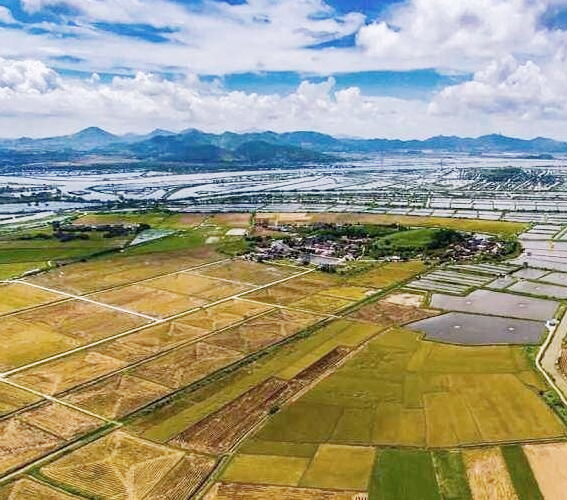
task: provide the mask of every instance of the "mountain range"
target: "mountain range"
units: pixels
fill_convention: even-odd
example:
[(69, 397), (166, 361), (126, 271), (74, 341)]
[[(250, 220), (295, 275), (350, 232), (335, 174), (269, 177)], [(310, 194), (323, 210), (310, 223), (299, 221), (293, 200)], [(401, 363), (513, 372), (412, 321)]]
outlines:
[(475, 138), (462, 138), (454, 136), (438, 136), (423, 140), (404, 140), (339, 138), (316, 132), (304, 131), (283, 133), (267, 132), (211, 134), (194, 129), (188, 129), (178, 133), (157, 129), (146, 135), (129, 134), (118, 136), (96, 127), (90, 127), (74, 134), (40, 139), (25, 138), (0, 140), (0, 156), (11, 154), (35, 154), (62, 153), (105, 156), (143, 160), (153, 160), (169, 162), (206, 163), (239, 163), (258, 164), (315, 163), (339, 161), (338, 153), (372, 153), (449, 152), (485, 154), (498, 153), (511, 153), (538, 156), (567, 153), (567, 143), (544, 138), (526, 140), (494, 134)]

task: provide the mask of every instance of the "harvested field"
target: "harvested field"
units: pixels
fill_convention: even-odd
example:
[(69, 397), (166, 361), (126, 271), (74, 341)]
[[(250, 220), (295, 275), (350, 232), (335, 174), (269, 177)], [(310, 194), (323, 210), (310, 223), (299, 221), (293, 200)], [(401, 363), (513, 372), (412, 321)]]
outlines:
[(140, 500), (146, 497), (152, 490), (184, 457), (183, 452), (145, 441), (131, 436), (121, 431), (116, 431), (64, 456), (42, 468), (41, 473), (47, 477), (76, 489), (92, 495), (119, 500)]
[(108, 304), (121, 307), (133, 311), (157, 317), (163, 318), (201, 307), (209, 302), (203, 299), (157, 289), (144, 285), (130, 285), (130, 286), (96, 294), (91, 297), (95, 300)]
[(251, 455), (239, 454), (232, 459), (229, 465), (222, 475), (223, 481), (234, 482), (294, 486), (298, 485), (310, 462), (309, 458), (282, 456), (258, 455)]
[(243, 298), (272, 304), (287, 306), (299, 299), (304, 298), (328, 287), (327, 283), (311, 279), (310, 275), (307, 277), (294, 279), (254, 292), (245, 295)]
[(170, 441), (170, 444), (183, 448), (211, 454), (219, 454), (227, 452), (263, 418), (267, 415), (271, 407), (276, 405), (288, 385), (286, 382), (275, 378), (271, 378), (249, 391), (211, 415), (183, 432)]
[(186, 454), (176, 466), (152, 489), (148, 495), (144, 497), (144, 500), (185, 500), (192, 497), (192, 496), (213, 470), (215, 466), (215, 459), (197, 454)]
[(198, 339), (209, 332), (204, 329), (176, 321), (158, 324), (129, 335), (109, 342), (95, 348), (94, 350), (102, 354), (111, 356), (129, 363), (140, 361), (148, 357), (190, 341)]
[(348, 348), (338, 347), (333, 350), (303, 370), (294, 377), (292, 380), (306, 386), (315, 381), (325, 373), (329, 371), (333, 368), (343, 359), (348, 355), (350, 351)]
[(567, 485), (567, 469), (564, 467), (567, 462), (567, 443), (550, 443), (552, 444), (532, 445), (525, 445), (524, 450), (539, 486), (539, 488), (545, 500), (563, 500), (565, 497), (565, 493)]
[(241, 260), (234, 260), (229, 262), (212, 265), (195, 271), (196, 274), (207, 276), (216, 277), (247, 284), (264, 285), (298, 274), (300, 270), (290, 267), (267, 265)]
[(142, 365), (133, 370), (132, 374), (144, 378), (173, 389), (177, 389), (196, 381), (242, 358), (243, 354), (238, 351), (203, 342), (199, 342), (168, 353), (163, 356)]
[(405, 293), (400, 293), (396, 292), (388, 295), (381, 301), (385, 302), (398, 305), (411, 307), (418, 308), (423, 304), (424, 298), (423, 294)]
[(105, 424), (103, 420), (87, 415), (78, 411), (57, 403), (51, 402), (34, 409), (26, 411), (18, 417), (21, 421), (52, 434), (62, 439), (70, 440), (93, 430)]
[(433, 295), (431, 301), (431, 307), (445, 310), (517, 318), (521, 319), (538, 320), (546, 321), (548, 319), (553, 317), (558, 306), (557, 302), (545, 299), (526, 297), (500, 292), (483, 290), (477, 290), (465, 297), (454, 297), (438, 294)]
[(372, 289), (364, 287), (352, 286), (337, 286), (339, 287), (325, 289), (321, 291), (319, 295), (323, 295), (345, 299), (352, 301), (358, 301), (366, 298), (377, 292)]
[(76, 339), (82, 343), (89, 343), (127, 331), (149, 323), (149, 321), (139, 317), (80, 300), (74, 300), (52, 305), (36, 310), (20, 313), (14, 316), (21, 320), (40, 326), (51, 329)]
[(9, 419), (0, 421), (0, 476), (14, 468), (20, 467), (33, 460), (53, 450), (65, 442), (53, 435), (42, 430), (27, 424), (16, 418), (13, 417)]
[(81, 342), (71, 337), (58, 332), (51, 328), (29, 323), (12, 316), (0, 318), (0, 328), (4, 348), (0, 350), (0, 371), (7, 371), (39, 360), (49, 356), (67, 351), (79, 346)]
[(26, 406), (37, 402), (41, 400), (40, 397), (26, 391), (17, 388), (0, 381), (0, 417), (22, 408)]
[(258, 440), (299, 443), (347, 443), (445, 448), (467, 444), (551, 438), (566, 435), (565, 426), (534, 390), (529, 363), (520, 347), (503, 346), (465, 347), (422, 341), (415, 333), (400, 329), (390, 329), (372, 338), (363, 349), (300, 398), (274, 415), (253, 438)]
[(329, 314), (336, 313), (355, 303), (355, 301), (343, 298), (329, 296), (321, 294), (315, 294), (291, 303), (289, 307), (321, 313)]
[(246, 285), (235, 283), (231, 283), (194, 274), (184, 273), (182, 272), (177, 274), (155, 279), (144, 283), (148, 287), (184, 295), (191, 296), (208, 301), (214, 301), (243, 292), (252, 288), (250, 285)]
[(474, 450), (464, 450), (462, 453), (472, 494), (473, 500), (518, 500), (517, 496), (511, 481), (503, 456), (498, 448)]
[(34, 287), (21, 283), (2, 283), (0, 286), (0, 314), (10, 313), (15, 311), (53, 302), (65, 299), (65, 296), (61, 295)]
[[(349, 315), (351, 317), (358, 320), (367, 321), (383, 325), (401, 325), (409, 323), (434, 316), (439, 313), (438, 311), (422, 308), (418, 306), (399, 304), (390, 300), (384, 299), (364, 306)], [(410, 294), (403, 294), (404, 296), (417, 297), (421, 300), (422, 296)], [(412, 299), (407, 299), (408, 302)]]
[(387, 288), (395, 284), (409, 279), (413, 276), (422, 272), (425, 268), (424, 264), (420, 261), (410, 261), (412, 262), (388, 263), (374, 268), (352, 278), (352, 283), (358, 286), (366, 286), (378, 289), (382, 289)]
[(368, 496), (373, 499), (378, 498), (382, 500), (441, 500), (431, 457), (428, 451), (386, 449), (381, 451), (375, 465)]
[(200, 310), (177, 319), (175, 322), (196, 327), (203, 328), (210, 332), (228, 327), (251, 317), (273, 309), (271, 306), (240, 300), (232, 300), (208, 308)]
[(545, 297), (548, 297), (556, 299), (567, 299), (567, 287), (551, 284), (547, 284), (539, 282), (523, 280), (507, 288), (512, 291)]
[(440, 494), (443, 499), (450, 500), (472, 500), (472, 495), (470, 490), (462, 456), (459, 451), (437, 451), (432, 453), (432, 457)]
[(354, 446), (324, 444), (320, 446), (300, 481), (301, 486), (333, 489), (340, 490), (354, 490), (363, 491), (367, 489), (374, 461), (375, 453), (374, 448)]
[(137, 255), (123, 255), (106, 259), (103, 266), (98, 260), (82, 263), (76, 263), (58, 268), (46, 273), (28, 278), (28, 281), (59, 290), (77, 294), (89, 293), (116, 286), (126, 285), (130, 283), (180, 270), (198, 266), (218, 258), (213, 249), (197, 248), (177, 252), (171, 251)]
[(235, 327), (224, 331), (211, 337), (207, 341), (208, 343), (239, 351), (247, 354), (256, 351), (293, 335), (311, 324), (318, 322), (320, 318), (307, 313), (288, 310), (276, 310)]
[(448, 313), (442, 315), (412, 323), (408, 326), (411, 330), (425, 332), (427, 339), (449, 343), (467, 345), (520, 344), (539, 344), (545, 331), (545, 326), (543, 322), (535, 321), (486, 316), (476, 314), (454, 313)]
[(115, 358), (94, 352), (80, 352), (39, 366), (27, 369), (10, 377), (14, 381), (20, 384), (51, 395), (66, 391), (74, 387), (124, 367), (126, 363)]
[(16, 481), (5, 486), (0, 486), (0, 500), (70, 500), (80, 498), (60, 490), (56, 489), (28, 478), (24, 478)]
[(140, 378), (125, 374), (118, 374), (94, 384), (81, 389), (66, 396), (64, 400), (89, 411), (109, 419), (119, 419), (160, 398), (169, 393), (170, 389), (158, 384)]
[(367, 500), (366, 494), (358, 494), (355, 492), (344, 492), (316, 489), (253, 485), (249, 484), (237, 484), (217, 483), (206, 496), (204, 500), (264, 500), (269, 499), (302, 500)]
[(238, 228), (248, 228), (251, 223), (251, 213), (216, 213), (210, 215), (207, 220), (207, 224), (213, 224), (226, 226)]

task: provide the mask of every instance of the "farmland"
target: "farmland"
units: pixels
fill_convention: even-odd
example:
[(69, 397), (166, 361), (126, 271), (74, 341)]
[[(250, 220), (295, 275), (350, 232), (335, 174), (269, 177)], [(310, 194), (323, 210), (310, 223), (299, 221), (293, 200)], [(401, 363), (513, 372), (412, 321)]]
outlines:
[[(227, 256), (218, 245), (204, 242), (213, 233), (250, 226), (250, 216), (241, 214), (191, 216), (154, 212), (147, 214), (156, 227), (177, 230), (180, 234), (81, 262), (70, 263), (44, 273), (0, 284), (0, 327), (6, 341), (0, 353), (0, 498), (149, 500), (203, 498), (210, 500), (284, 498), (301, 500), (436, 499), (559, 498), (547, 476), (555, 456), (562, 460), (567, 432), (566, 424), (542, 396), (550, 390), (526, 356), (525, 346), (540, 344), (546, 320), (556, 315), (563, 299), (546, 286), (559, 286), (549, 272), (531, 274), (518, 266), (495, 262), (435, 267), (416, 260), (401, 262), (367, 262), (350, 273), (328, 273), (314, 267), (278, 261), (267, 264)], [(86, 215), (74, 224), (142, 223), (150, 219), (134, 214)], [(464, 287), (462, 295), (421, 289), (413, 284), (425, 281)], [(490, 221), (485, 230), (510, 234), (519, 228)], [(508, 281), (497, 290), (491, 286), (502, 272)], [(422, 225), (431, 228), (443, 222), (430, 220)]]

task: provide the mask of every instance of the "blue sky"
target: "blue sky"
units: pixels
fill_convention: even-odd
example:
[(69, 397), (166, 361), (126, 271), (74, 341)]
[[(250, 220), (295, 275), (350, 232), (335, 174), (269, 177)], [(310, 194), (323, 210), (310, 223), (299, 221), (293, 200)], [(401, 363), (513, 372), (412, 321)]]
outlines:
[(567, 0), (0, 0), (0, 135), (61, 133), (93, 124), (120, 132), (149, 130), (156, 127), (185, 128), (191, 126), (212, 130), (289, 129), (308, 128), (344, 135), (411, 137), (444, 134), (473, 135), (498, 131), (520, 136), (551, 135), (566, 138), (567, 96)]

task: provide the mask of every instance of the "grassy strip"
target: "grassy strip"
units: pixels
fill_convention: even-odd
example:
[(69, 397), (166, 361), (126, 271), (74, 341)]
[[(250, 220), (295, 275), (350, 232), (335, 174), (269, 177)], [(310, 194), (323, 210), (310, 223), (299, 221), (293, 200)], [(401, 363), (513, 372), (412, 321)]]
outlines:
[(388, 449), (381, 451), (380, 457), (376, 461), (369, 488), (369, 500), (441, 500), (431, 456), (427, 451)]
[(543, 496), (540, 491), (539, 487), (526, 457), (520, 445), (510, 445), (501, 448), (502, 454), (504, 458), (519, 500), (543, 500)]
[(468, 483), (466, 472), (461, 453), (457, 451), (437, 451), (432, 453), (432, 456), (441, 495), (444, 500), (472, 500), (472, 495)]

